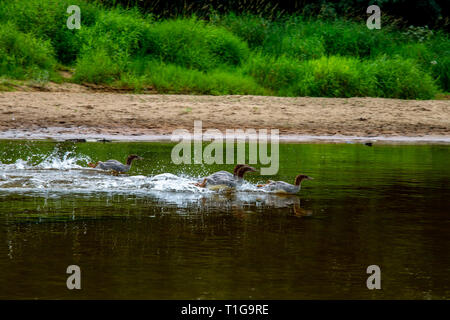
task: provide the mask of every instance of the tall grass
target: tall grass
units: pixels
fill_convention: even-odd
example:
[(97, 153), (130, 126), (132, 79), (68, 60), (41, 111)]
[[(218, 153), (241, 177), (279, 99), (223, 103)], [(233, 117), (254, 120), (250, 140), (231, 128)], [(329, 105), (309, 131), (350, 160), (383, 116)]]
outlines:
[[(66, 22), (69, 15), (66, 11), (68, 7), (75, 3), (70, 0), (2, 0), (0, 3), (0, 24), (8, 21), (14, 24), (21, 31), (27, 33), (32, 33), (38, 38), (50, 41), (59, 60), (63, 63), (70, 63), (74, 61), (79, 51), (79, 46), (76, 40), (77, 30), (71, 30), (67, 28)], [(98, 15), (102, 10), (93, 2), (81, 0), (76, 3), (81, 8), (81, 23), (83, 27), (87, 27), (94, 23)]]
[(399, 40), (404, 38), (401, 33), (392, 26), (386, 26), (381, 30), (369, 30), (364, 23), (360, 23), (344, 20), (323, 20), (306, 19), (301, 16), (290, 16), (274, 21), (270, 21), (262, 17), (230, 14), (213, 18), (212, 22), (217, 25), (223, 26), (247, 41), (252, 48), (273, 55), (287, 55), (303, 59), (318, 58), (323, 55), (344, 55), (360, 57), (369, 57), (385, 51), (396, 45)]
[(283, 96), (349, 97), (356, 96), (372, 96), (411, 99), (432, 99), (437, 92), (437, 87), (430, 75), (419, 68), (412, 60), (379, 58), (375, 60), (365, 61), (356, 58), (333, 56), (299, 62), (292, 58), (281, 56), (277, 58), (268, 58), (259, 54), (246, 65), (246, 72), (256, 79), (259, 84), (272, 90), (276, 93)]
[(50, 73), (53, 73), (56, 62), (53, 49), (48, 41), (40, 41), (31, 34), (20, 32), (13, 24), (4, 24), (0, 26), (0, 75), (6, 75), (18, 79), (34, 79), (49, 78)]
[(136, 59), (131, 65), (127, 74), (119, 81), (129, 87), (135, 86), (136, 82), (142, 85), (154, 87), (158, 92), (167, 93), (186, 93), (219, 95), (228, 94), (248, 94), (261, 95), (270, 94), (270, 91), (257, 83), (255, 79), (240, 72), (233, 69), (216, 69), (206, 72), (198, 70), (185, 68), (186, 67), (154, 60), (149, 60)]
[(436, 79), (441, 88), (446, 91), (450, 91), (450, 40), (446, 34), (440, 32), (426, 41), (416, 42), (409, 42), (404, 45), (396, 47), (393, 51), (394, 56), (410, 59), (414, 61), (419, 65), (421, 69), (425, 71), (432, 76), (433, 79)]
[(166, 20), (150, 26), (145, 35), (144, 53), (167, 62), (190, 68), (206, 71), (224, 65), (231, 66), (235, 66), (239, 65), (248, 58), (250, 52), (246, 42), (242, 41), (240, 38), (223, 28), (210, 25), (193, 17), (189, 19)]
[(369, 96), (416, 99), (433, 98), (437, 91), (449, 91), (450, 58), (450, 41), (446, 33), (420, 28), (399, 29), (394, 25), (383, 25), (382, 30), (369, 30), (364, 23), (337, 18), (318, 19), (299, 16), (282, 16), (274, 20), (248, 14), (209, 15), (209, 20), (202, 20), (193, 16), (159, 20), (150, 15), (143, 15), (138, 9), (106, 8), (93, 1), (79, 0), (77, 4), (81, 9), (81, 30), (70, 30), (66, 27), (67, 7), (72, 4), (70, 0), (28, 0), (25, 6), (21, 0), (3, 0), (0, 4), (0, 74), (15, 78), (30, 78), (44, 71), (53, 72), (58, 63), (75, 67), (73, 81), (125, 86), (137, 91), (152, 85), (160, 92), (208, 94), (263, 94), (285, 96), (319, 96), (336, 97)]
[(432, 99), (437, 92), (437, 87), (431, 76), (419, 68), (413, 60), (405, 59), (398, 57), (394, 59), (389, 59), (385, 57), (382, 57), (370, 63), (370, 67), (376, 79), (376, 83), (377, 85), (375, 94), (378, 96), (383, 97), (407, 99), (417, 98), (418, 99)]

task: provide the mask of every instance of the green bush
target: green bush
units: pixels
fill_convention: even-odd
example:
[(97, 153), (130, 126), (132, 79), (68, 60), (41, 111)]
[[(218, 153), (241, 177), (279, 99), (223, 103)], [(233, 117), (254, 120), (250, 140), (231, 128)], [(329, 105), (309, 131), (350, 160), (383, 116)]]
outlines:
[(327, 55), (337, 55), (359, 57), (372, 57), (377, 55), (381, 52), (385, 51), (396, 45), (397, 38), (401, 37), (400, 33), (393, 30), (388, 26), (384, 26), (379, 30), (371, 30), (366, 27), (365, 23), (361, 22), (360, 23), (342, 20), (329, 21), (311, 20), (304, 23), (303, 28), (304, 35), (313, 35), (321, 38)]
[(222, 64), (232, 66), (237, 66), (247, 59), (249, 52), (247, 44), (225, 29), (205, 24), (205, 22), (197, 20), (195, 17), (187, 19), (168, 20), (153, 24), (144, 37), (144, 54), (181, 66), (205, 71), (213, 69)]
[[(422, 37), (424, 40), (417, 42), (411, 42), (401, 43), (391, 49), (388, 55), (392, 57), (396, 56), (415, 61), (420, 68), (425, 72), (431, 75), (437, 82), (441, 88), (446, 91), (450, 91), (449, 81), (450, 69), (450, 41), (447, 34), (438, 33), (431, 37), (432, 31), (426, 38)], [(386, 54), (382, 54), (381, 56), (386, 56)]]
[(427, 47), (433, 54), (433, 60), (427, 62), (428, 66), (431, 66), (431, 74), (433, 78), (437, 80), (441, 88), (447, 92), (450, 92), (450, 39), (448, 34), (441, 32), (437, 32), (432, 39), (426, 42)]
[(447, 92), (450, 92), (450, 52), (448, 55), (442, 56), (431, 62), (432, 64), (432, 69), (431, 73), (434, 79), (436, 79), (439, 83), (441, 88)]
[(303, 32), (304, 21), (299, 18), (282, 19), (279, 21), (270, 21), (262, 17), (245, 14), (240, 16), (233, 14), (229, 14), (221, 17), (215, 17), (212, 21), (213, 24), (223, 26), (247, 42), (250, 48), (265, 54), (278, 56), (285, 55), (304, 60), (314, 58), (318, 58), (325, 54), (325, 50), (321, 38), (315, 35), (305, 35)]
[(355, 58), (334, 56), (311, 60), (303, 62), (284, 56), (277, 58), (255, 55), (246, 66), (246, 72), (255, 78), (257, 82), (263, 86), (272, 90), (275, 94), (283, 96), (314, 96), (337, 97), (370, 96), (388, 97), (406, 99), (426, 99), (433, 98), (437, 91), (436, 85), (430, 75), (419, 68), (415, 62), (411, 60), (379, 58), (373, 61), (361, 61)]
[(92, 26), (86, 28), (82, 28), (77, 32), (76, 40), (81, 48), (76, 63), (76, 68), (74, 80), (78, 82), (85, 82), (104, 83), (109, 84), (120, 79), (122, 73), (127, 71), (127, 67), (130, 62), (133, 55), (138, 55), (143, 51), (145, 39), (145, 35), (149, 28), (152, 21), (151, 17), (144, 18), (137, 10), (124, 10), (120, 8), (116, 8), (106, 11), (100, 12), (96, 21)]
[(275, 21), (270, 21), (263, 18), (246, 14), (239, 16), (229, 14), (211, 20), (216, 24), (223, 26), (249, 43), (249, 47), (274, 55), (287, 55), (307, 59), (316, 59), (325, 54), (330, 55), (341, 55), (361, 57), (377, 56), (380, 52), (385, 52), (396, 46), (399, 40), (406, 38), (392, 26), (386, 25), (380, 30), (369, 30), (364, 23), (348, 21), (342, 19), (328, 20), (306, 19), (301, 16), (291, 16), (283, 17)]
[(414, 61), (409, 59), (405, 59), (398, 57), (393, 59), (389, 59), (385, 57), (380, 58), (371, 62), (371, 69), (376, 78), (377, 86), (377, 95), (383, 97), (406, 99), (431, 99), (437, 94), (437, 87), (434, 81), (430, 75), (420, 69)]
[(257, 55), (246, 65), (246, 71), (256, 79), (262, 85), (274, 91), (277, 95), (286, 96), (315, 96), (338, 97), (363, 96), (368, 95), (373, 92), (374, 82), (374, 77), (363, 68), (363, 64), (358, 60), (354, 58), (336, 57), (323, 57), (319, 59), (303, 61), (284, 56), (273, 58)]
[(414, 60), (422, 67), (426, 70), (430, 70), (432, 66), (432, 62), (436, 57), (435, 55), (426, 44), (422, 43), (406, 43), (406, 44), (399, 46), (395, 48), (393, 54), (400, 56), (403, 58)]
[(305, 77), (298, 84), (295, 89), (296, 95), (300, 95), (334, 97), (342, 97), (363, 96), (370, 95), (373, 91), (375, 83), (373, 75), (364, 68), (364, 64), (355, 58), (346, 57), (332, 56), (309, 61), (305, 65)]
[(82, 55), (91, 50), (96, 50), (99, 48), (106, 50), (111, 56), (116, 55), (130, 55), (138, 53), (144, 46), (144, 35), (147, 31), (151, 22), (151, 18), (144, 19), (137, 10), (125, 10), (118, 8), (100, 12), (97, 19), (93, 25), (89, 27), (81, 28), (77, 33), (77, 41), (81, 48), (80, 54)]
[(301, 35), (282, 36), (281, 42), (281, 46), (280, 51), (285, 53), (285, 54), (298, 59), (301, 60), (317, 59), (325, 55), (325, 49), (322, 41), (319, 37), (313, 36), (309, 37), (305, 37)]
[(111, 83), (120, 78), (121, 74), (124, 70), (124, 65), (126, 62), (122, 61), (118, 62), (118, 59), (112, 59), (108, 51), (103, 48), (97, 48), (97, 49), (86, 52), (77, 60), (76, 69), (74, 76), (74, 80), (77, 82), (87, 82), (99, 84), (102, 83)]
[(11, 24), (0, 24), (0, 75), (7, 75), (18, 79), (37, 78), (48, 78), (55, 68), (56, 62), (54, 58), (54, 54), (53, 49), (48, 41), (43, 41), (36, 39), (33, 35), (20, 32), (16, 27)]
[(212, 23), (216, 25), (222, 26), (231, 31), (231, 32), (247, 42), (250, 48), (255, 49), (262, 47), (267, 37), (267, 33), (271, 30), (272, 23), (262, 17), (248, 14), (238, 15), (231, 13), (226, 15), (220, 16), (217, 15), (212, 18)]
[(260, 54), (255, 54), (244, 67), (245, 72), (255, 78), (259, 84), (276, 92), (283, 91), (288, 95), (286, 91), (289, 87), (298, 82), (304, 77), (304, 65), (297, 60), (286, 56), (277, 57)]
[(191, 17), (179, 17), (168, 20), (155, 20), (152, 15), (143, 15), (138, 9), (106, 8), (96, 1), (80, 0), (76, 3), (81, 9), (81, 30), (69, 30), (66, 25), (68, 6), (74, 4), (69, 0), (30, 0), (25, 3), (20, 0), (2, 0), (0, 4), (0, 72), (9, 77), (21, 79), (49, 79), (58, 63), (75, 67), (74, 81), (125, 85), (138, 91), (151, 84), (161, 92), (219, 94), (271, 94), (285, 96), (327, 96), (332, 97), (373, 96), (415, 99), (432, 98), (437, 91), (449, 91), (450, 57), (450, 41), (447, 33), (426, 28), (409, 28), (405, 32), (386, 22), (381, 30), (369, 30), (363, 21), (350, 21), (337, 17), (334, 6), (324, 7), (319, 16), (308, 18), (297, 15), (285, 15), (272, 19), (249, 14), (209, 14), (209, 21)]
[(75, 3), (70, 0), (28, 0), (25, 2), (21, 0), (5, 0), (0, 2), (0, 21), (8, 21), (16, 25), (19, 30), (26, 33), (33, 33), (36, 37), (51, 41), (56, 53), (57, 58), (63, 63), (70, 63), (74, 61), (79, 51), (79, 45), (76, 40), (77, 30), (71, 30), (66, 27), (67, 19), (70, 15), (66, 11), (70, 5), (75, 4), (79, 6), (81, 11), (81, 21), (82, 29), (87, 27), (94, 23), (100, 11), (99, 7), (94, 3), (83, 0), (80, 0)]
[(187, 68), (154, 60), (147, 61), (142, 59), (137, 59), (130, 64), (130, 73), (120, 80), (128, 86), (138, 88), (149, 85), (153, 86), (158, 92), (167, 93), (183, 93), (206, 94), (218, 95), (225, 94), (246, 94), (261, 95), (268, 94), (268, 91), (256, 83), (254, 79), (234, 70), (217, 69), (206, 72)]

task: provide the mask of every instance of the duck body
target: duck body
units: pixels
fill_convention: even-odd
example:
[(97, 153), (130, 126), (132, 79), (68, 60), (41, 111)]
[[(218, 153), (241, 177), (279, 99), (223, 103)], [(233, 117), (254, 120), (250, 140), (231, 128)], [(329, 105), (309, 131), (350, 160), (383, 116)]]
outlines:
[(266, 184), (261, 185), (257, 185), (257, 187), (261, 188), (263, 190), (271, 193), (284, 194), (295, 194), (299, 192), (301, 188), (301, 182), (304, 180), (310, 180), (314, 179), (310, 177), (305, 175), (299, 175), (295, 178), (295, 182), (294, 184), (290, 184), (283, 181), (273, 181), (269, 180)]
[(216, 186), (217, 187), (228, 187), (232, 188), (236, 186), (236, 180), (234, 176), (230, 172), (224, 171), (220, 171), (215, 173), (214, 173), (206, 177), (206, 187)]
[(299, 192), (301, 188), (300, 184), (298, 186), (287, 183), (283, 181), (272, 181), (262, 187), (264, 190), (272, 193), (287, 194), (295, 194)]
[(122, 164), (122, 163), (116, 160), (108, 160), (104, 162), (99, 161), (97, 164), (96, 168), (104, 170), (110, 170), (115, 171), (120, 173), (124, 173), (129, 171), (131, 167), (131, 165)]
[(129, 171), (131, 167), (133, 160), (138, 159), (142, 159), (142, 158), (136, 155), (129, 155), (127, 158), (126, 164), (124, 164), (117, 160), (111, 159), (103, 162), (99, 160), (96, 164), (90, 163), (88, 164), (90, 167), (100, 169), (102, 170), (115, 172), (120, 173), (125, 173)]
[(234, 188), (240, 183), (242, 183), (243, 177), (246, 172), (252, 172), (257, 170), (249, 166), (245, 165), (237, 165), (234, 170), (234, 174), (226, 171), (219, 171), (212, 174), (202, 179), (202, 182), (199, 182), (195, 185), (202, 187), (206, 187), (210, 189), (219, 189)]

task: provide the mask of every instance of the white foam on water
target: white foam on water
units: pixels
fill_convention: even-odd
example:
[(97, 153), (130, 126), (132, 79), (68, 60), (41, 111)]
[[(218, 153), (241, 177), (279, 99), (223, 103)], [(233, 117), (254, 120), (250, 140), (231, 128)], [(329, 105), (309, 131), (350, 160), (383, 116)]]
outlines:
[(254, 184), (244, 180), (235, 190), (213, 191), (207, 188), (196, 187), (195, 183), (199, 181), (199, 177), (190, 176), (186, 174), (178, 175), (166, 173), (151, 176), (137, 175), (113, 175), (101, 170), (84, 167), (77, 163), (81, 160), (88, 161), (86, 157), (66, 153), (61, 159), (55, 155), (47, 157), (42, 161), (34, 165), (28, 160), (20, 159), (11, 164), (0, 164), (0, 194), (10, 193), (28, 196), (42, 196), (46, 199), (57, 198), (66, 195), (88, 197), (105, 197), (112, 200), (117, 196), (151, 198), (166, 207), (177, 207), (177, 214), (189, 214), (188, 208), (213, 208), (230, 212), (247, 212), (248, 208), (259, 208), (270, 207), (274, 208), (301, 207), (298, 196), (290, 196), (280, 197), (259, 188)]
[[(18, 159), (12, 166), (16, 169), (21, 170), (25, 170), (23, 169), (29, 168), (28, 161), (20, 159)], [(6, 163), (5, 166), (8, 166)]]
[(37, 167), (44, 169), (57, 169), (62, 170), (75, 169), (84, 168), (76, 163), (81, 161), (87, 163), (92, 160), (87, 156), (82, 155), (78, 155), (70, 151), (66, 152), (61, 158), (57, 156), (56, 152), (54, 151), (43, 160)]
[[(199, 177), (194, 177), (184, 174), (178, 176), (171, 173), (165, 173), (149, 176), (137, 175), (133, 176), (123, 175), (115, 176), (102, 170), (87, 167), (84, 165), (92, 160), (87, 156), (68, 151), (61, 155), (56, 148), (52, 153), (45, 155), (35, 155), (26, 159), (18, 159), (12, 164), (0, 163), (0, 191), (5, 192), (18, 192), (25, 193), (29, 192), (84, 193), (120, 193), (135, 194), (180, 193), (179, 199), (175, 202), (182, 202), (181, 198), (189, 198), (191, 202), (200, 199), (202, 195), (220, 192), (196, 186), (195, 183), (199, 181)], [(249, 193), (268, 193), (246, 180), (237, 186), (235, 191)], [(187, 196), (187, 194), (195, 194), (201, 196)], [(36, 157), (44, 160), (35, 162)], [(228, 193), (229, 190), (222, 190)]]
[(49, 155), (37, 164), (33, 164), (29, 159), (19, 159), (11, 164), (0, 164), (0, 190), (7, 192), (37, 192), (42, 191), (64, 193), (95, 193), (99, 192), (130, 193), (146, 193), (150, 191), (157, 191), (185, 193), (200, 193), (211, 192), (207, 189), (198, 187), (194, 185), (198, 179), (185, 176), (179, 176), (169, 173), (160, 174), (153, 176), (147, 176), (139, 175), (133, 176), (123, 175), (115, 176), (104, 171), (96, 169), (84, 167), (77, 163), (90, 161), (88, 157), (76, 155), (69, 152), (60, 157), (53, 155)]
[(169, 173), (162, 173), (149, 178), (149, 182), (146, 187), (155, 191), (185, 192), (199, 193), (212, 192), (208, 189), (199, 187), (194, 185), (198, 180), (195, 178), (183, 176), (177, 176), (173, 174)]

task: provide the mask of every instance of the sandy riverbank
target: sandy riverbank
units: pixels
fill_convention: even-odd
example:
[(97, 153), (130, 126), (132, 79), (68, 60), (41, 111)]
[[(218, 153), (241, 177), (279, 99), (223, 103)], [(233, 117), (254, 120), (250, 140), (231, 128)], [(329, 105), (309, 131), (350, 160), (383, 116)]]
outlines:
[(134, 137), (138, 140), (152, 140), (151, 136), (163, 141), (173, 130), (182, 128), (192, 131), (194, 120), (203, 120), (203, 129), (215, 128), (225, 132), (225, 129), (279, 129), (280, 135), (286, 139), (294, 141), (327, 139), (336, 140), (345, 140), (349, 137), (356, 139), (364, 137), (382, 137), (387, 140), (430, 140), (444, 141), (450, 139), (450, 100), (430, 100), (424, 101), (371, 98), (312, 98), (308, 97), (292, 98), (252, 96), (212, 96), (98, 93), (84, 92), (2, 92), (0, 96), (0, 138), (21, 138), (67, 136), (119, 138)]

